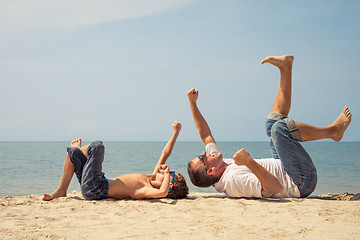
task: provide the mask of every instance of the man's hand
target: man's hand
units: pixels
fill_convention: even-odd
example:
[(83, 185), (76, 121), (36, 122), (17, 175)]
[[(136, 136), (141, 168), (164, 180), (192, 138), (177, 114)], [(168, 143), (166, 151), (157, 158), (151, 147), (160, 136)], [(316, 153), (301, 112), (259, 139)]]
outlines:
[(180, 123), (176, 121), (175, 120), (172, 126), (175, 132), (180, 132), (180, 131), (182, 127), (181, 123)]
[(280, 183), (276, 177), (266, 169), (254, 160), (250, 155), (245, 149), (241, 149), (235, 153), (233, 157), (234, 160), (237, 165), (244, 165), (250, 169), (253, 172), (260, 182), (262, 187), (261, 191), (262, 195), (268, 197), (278, 193), (282, 191), (283, 189), (282, 185)]
[(189, 99), (190, 103), (196, 103), (197, 99), (198, 99), (198, 95), (199, 91), (194, 89), (193, 87), (192, 89), (187, 92), (187, 95)]
[(243, 165), (247, 166), (250, 160), (251, 161), (252, 159), (249, 153), (244, 149), (241, 149), (235, 153), (233, 157), (234, 161), (235, 159), (235, 164), (239, 165)]

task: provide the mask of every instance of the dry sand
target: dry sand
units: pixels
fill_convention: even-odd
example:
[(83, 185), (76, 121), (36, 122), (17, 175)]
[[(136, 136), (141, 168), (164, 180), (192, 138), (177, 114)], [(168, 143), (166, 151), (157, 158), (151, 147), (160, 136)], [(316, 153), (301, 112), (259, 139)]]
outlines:
[[(90, 201), (84, 200), (79, 192), (70, 192), (67, 197), (56, 199), (50, 202), (41, 201), (41, 196), (7, 196), (0, 199), (1, 218), (0, 216), (0, 239), (208, 239), (354, 239), (360, 239), (360, 201), (345, 201), (330, 200), (339, 196), (314, 197), (306, 199), (238, 199), (228, 198), (221, 194), (207, 193), (191, 193), (188, 199), (178, 200), (165, 199), (145, 200), (114, 200)], [(348, 195), (340, 198), (344, 200), (352, 197)]]

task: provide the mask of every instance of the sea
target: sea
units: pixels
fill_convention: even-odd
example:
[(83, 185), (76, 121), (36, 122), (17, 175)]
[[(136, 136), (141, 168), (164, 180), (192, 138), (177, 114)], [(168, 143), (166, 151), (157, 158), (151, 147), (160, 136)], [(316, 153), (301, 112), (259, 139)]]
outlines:
[[(70, 142), (56, 141), (41, 142), (37, 141), (30, 142), (2, 141), (0, 145), (0, 197), (7, 196), (40, 195), (51, 192), (56, 189), (59, 183), (66, 154), (66, 149)], [(307, 142), (302, 144), (311, 157), (318, 171), (318, 184), (313, 196), (329, 193), (360, 193), (360, 142)], [(147, 174), (152, 173), (166, 142), (127, 142), (103, 141), (105, 148), (105, 159), (103, 165), (103, 171), (107, 178), (113, 178), (128, 173), (142, 173)], [(176, 143), (175, 147), (167, 163), (171, 169), (181, 173), (189, 180), (186, 168), (187, 163), (205, 150), (202, 142), (191, 142), (181, 141)], [(244, 148), (255, 158), (266, 158), (271, 157), (268, 142), (217, 142), (225, 158), (231, 158), (237, 150)], [(206, 188), (197, 188), (188, 181), (190, 191), (205, 192), (216, 192), (212, 187)], [(81, 191), (75, 174), (70, 184), (68, 191)], [(91, 142), (83, 142), (84, 145)]]

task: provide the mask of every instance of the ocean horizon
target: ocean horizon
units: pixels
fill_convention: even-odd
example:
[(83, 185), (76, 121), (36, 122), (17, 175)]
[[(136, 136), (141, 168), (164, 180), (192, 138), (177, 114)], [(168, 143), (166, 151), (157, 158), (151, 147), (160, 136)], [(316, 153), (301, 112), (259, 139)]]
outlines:
[[(69, 145), (69, 141), (0, 141), (0, 197), (8, 195), (16, 196), (29, 195), (41, 195), (45, 193), (50, 193), (55, 190), (59, 183), (66, 154), (66, 149)], [(316, 190), (312, 195), (331, 193), (341, 193), (345, 192), (354, 193), (360, 193), (360, 142), (335, 142), (317, 141), (315, 142), (306, 142), (302, 144), (311, 157), (318, 171), (318, 182)], [(105, 159), (103, 165), (103, 170), (107, 178), (113, 178), (128, 173), (141, 173), (148, 174), (152, 172), (167, 141), (103, 141), (105, 148)], [(201, 141), (178, 141), (167, 163), (171, 169), (183, 174), (187, 180), (190, 191), (205, 192), (217, 192), (212, 188), (198, 188), (192, 185), (188, 178), (186, 167), (188, 161), (193, 159), (205, 149)], [(225, 158), (231, 158), (238, 149), (245, 148), (255, 159), (271, 157), (268, 142), (247, 142), (217, 141), (218, 145)], [(67, 191), (80, 191), (79, 184), (75, 175)], [(84, 140), (83, 145), (91, 143)]]

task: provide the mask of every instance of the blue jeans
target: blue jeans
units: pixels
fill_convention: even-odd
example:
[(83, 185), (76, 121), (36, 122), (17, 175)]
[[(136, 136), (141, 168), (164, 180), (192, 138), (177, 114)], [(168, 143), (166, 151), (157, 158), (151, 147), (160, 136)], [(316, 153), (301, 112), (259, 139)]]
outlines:
[(298, 187), (302, 198), (309, 196), (315, 189), (317, 181), (317, 174), (316, 169), (310, 157), (303, 147), (300, 145), (301, 137), (300, 132), (294, 120), (289, 117), (276, 113), (270, 113), (265, 124), (267, 134), (270, 139), (270, 148), (273, 158), (280, 159), (284, 168), (287, 173)]
[(102, 165), (104, 158), (104, 145), (100, 140), (95, 142), (91, 143), (87, 150), (89, 157), (87, 158), (78, 147), (70, 147), (66, 149), (68, 153), (71, 161), (75, 167), (75, 173), (77, 177), (81, 187), (81, 192), (85, 199), (90, 200), (98, 200), (102, 199), (107, 198), (109, 187), (108, 181), (105, 177), (105, 175), (102, 171)]

